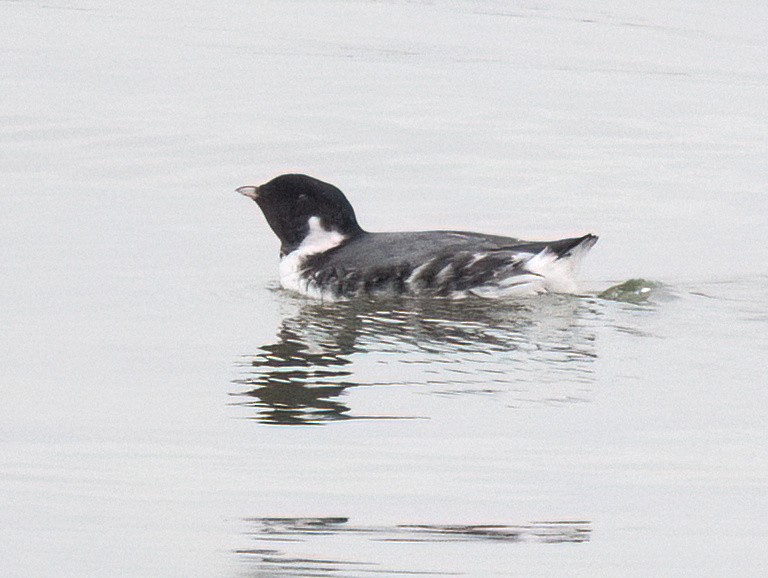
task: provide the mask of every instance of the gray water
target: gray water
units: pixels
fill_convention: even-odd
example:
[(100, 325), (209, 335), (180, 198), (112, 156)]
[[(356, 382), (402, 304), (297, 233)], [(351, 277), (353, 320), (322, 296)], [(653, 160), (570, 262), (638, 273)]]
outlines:
[[(0, 573), (4, 576), (649, 576), (762, 576), (768, 571), (768, 453), (766, 373), (768, 358), (768, 171), (768, 44), (764, 3), (508, 2), (111, 2), (54, 0), (0, 2), (0, 254), (1, 258)], [(345, 190), (369, 230), (465, 229), (539, 239), (595, 232), (602, 237), (581, 271), (583, 294), (511, 301), (312, 303), (276, 289), (278, 244), (254, 204), (232, 191), (289, 171), (305, 171)], [(610, 287), (638, 277), (637, 286), (602, 293)]]

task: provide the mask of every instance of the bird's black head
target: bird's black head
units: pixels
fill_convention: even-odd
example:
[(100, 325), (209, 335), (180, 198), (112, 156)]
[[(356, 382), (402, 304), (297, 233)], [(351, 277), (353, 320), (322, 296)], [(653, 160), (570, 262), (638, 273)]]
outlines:
[(288, 174), (279, 176), (260, 186), (246, 186), (238, 188), (238, 192), (255, 200), (264, 214), (268, 223), (280, 240), (282, 254), (287, 254), (300, 245), (310, 231), (309, 218), (318, 217), (320, 224), (325, 230), (337, 232), (349, 238), (353, 237), (363, 232), (356, 220), (353, 208), (341, 191), (332, 185), (306, 175), (294, 174)]

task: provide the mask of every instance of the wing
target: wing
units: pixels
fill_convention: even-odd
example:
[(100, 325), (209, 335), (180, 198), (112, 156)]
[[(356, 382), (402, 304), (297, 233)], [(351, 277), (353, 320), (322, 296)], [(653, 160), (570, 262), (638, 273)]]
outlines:
[(309, 257), (303, 266), (310, 282), (337, 296), (349, 296), (363, 294), (412, 294), (434, 296), (448, 296), (473, 292), (478, 294), (538, 292), (533, 286), (544, 277), (528, 263), (536, 265), (544, 254), (550, 262), (566, 257), (589, 236), (550, 242), (527, 242), (507, 237), (451, 231), (431, 231), (410, 233), (369, 233), (337, 248)]

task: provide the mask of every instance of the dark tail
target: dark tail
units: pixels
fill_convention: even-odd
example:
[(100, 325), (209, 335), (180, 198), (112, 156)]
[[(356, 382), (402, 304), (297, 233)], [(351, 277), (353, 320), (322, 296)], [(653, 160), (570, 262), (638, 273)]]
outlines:
[(562, 258), (571, 256), (573, 252), (577, 250), (585, 252), (592, 248), (598, 239), (597, 235), (588, 234), (582, 237), (559, 240), (551, 243), (547, 243), (547, 246), (558, 255), (558, 258)]
[(570, 256), (576, 251), (586, 252), (597, 242), (598, 238), (596, 235), (588, 234), (582, 237), (562, 239), (550, 242), (532, 242), (522, 243), (507, 247), (502, 247), (497, 250), (513, 249), (517, 251), (524, 251), (536, 254), (546, 249), (550, 250), (556, 254), (558, 258), (565, 258)]

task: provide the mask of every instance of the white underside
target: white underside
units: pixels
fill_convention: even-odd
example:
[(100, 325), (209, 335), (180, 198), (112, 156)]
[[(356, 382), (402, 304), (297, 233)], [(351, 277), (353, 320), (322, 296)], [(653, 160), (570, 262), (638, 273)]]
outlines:
[(309, 233), (297, 248), (282, 258), (279, 267), (280, 283), (283, 288), (314, 298), (321, 299), (333, 297), (325, 294), (313, 283), (302, 277), (301, 273), (304, 262), (309, 256), (327, 251), (342, 243), (347, 238), (336, 231), (329, 231), (323, 228), (318, 217), (311, 217), (308, 221)]

